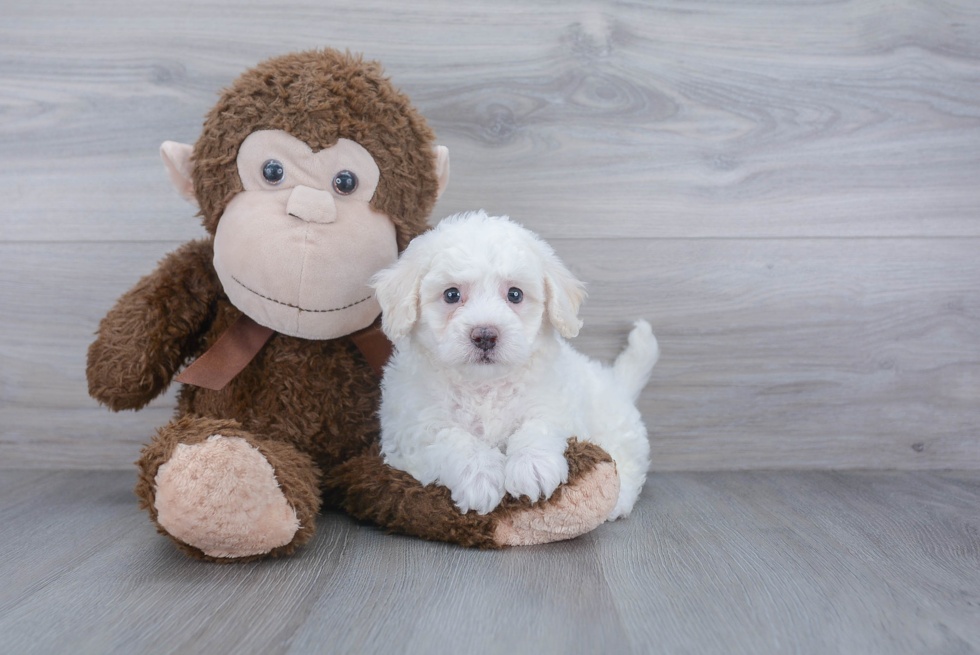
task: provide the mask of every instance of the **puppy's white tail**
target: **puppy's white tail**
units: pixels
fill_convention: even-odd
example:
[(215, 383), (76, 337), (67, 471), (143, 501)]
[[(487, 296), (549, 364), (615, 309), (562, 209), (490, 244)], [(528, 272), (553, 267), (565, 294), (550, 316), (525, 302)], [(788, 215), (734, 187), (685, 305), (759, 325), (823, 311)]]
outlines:
[(647, 321), (640, 319), (635, 322), (633, 328), (628, 337), (628, 345), (617, 358), (613, 367), (614, 376), (628, 391), (635, 402), (642, 390), (648, 382), (652, 369), (659, 359), (659, 346), (651, 327)]

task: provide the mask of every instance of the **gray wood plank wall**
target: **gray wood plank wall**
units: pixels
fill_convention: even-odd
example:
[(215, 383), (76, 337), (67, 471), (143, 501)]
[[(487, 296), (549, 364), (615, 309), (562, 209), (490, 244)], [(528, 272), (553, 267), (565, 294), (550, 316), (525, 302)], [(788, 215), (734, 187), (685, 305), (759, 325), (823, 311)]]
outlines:
[(173, 406), (170, 394), (139, 414), (111, 415), (86, 397), (83, 356), (99, 319), (122, 293), (178, 243), (204, 234), (192, 212), (169, 187), (156, 151), (163, 139), (193, 142), (218, 90), (247, 67), (271, 55), (315, 46), (347, 48), (383, 62), (396, 83), (409, 93), (452, 153), (453, 179), (433, 218), (475, 207), (516, 218), (549, 239), (591, 289), (578, 348), (597, 357), (614, 357), (633, 317), (646, 316), (662, 341), (663, 357), (640, 404), (652, 433), (656, 469), (824, 468), (980, 468), (980, 7), (974, 0), (879, 0), (734, 3), (721, 1), (630, 3), (564, 2), (199, 2), (2, 0), (0, 9), (0, 170), (6, 189), (0, 202), (0, 467), (126, 468)]

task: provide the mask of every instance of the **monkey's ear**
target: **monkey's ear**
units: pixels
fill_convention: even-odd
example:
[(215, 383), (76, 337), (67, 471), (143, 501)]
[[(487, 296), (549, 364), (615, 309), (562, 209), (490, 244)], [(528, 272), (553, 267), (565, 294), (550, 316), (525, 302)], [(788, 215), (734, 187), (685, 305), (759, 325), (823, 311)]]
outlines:
[(416, 238), (406, 249), (394, 265), (378, 273), (372, 278), (370, 285), (375, 289), (377, 298), (382, 309), (382, 330), (391, 341), (396, 343), (409, 335), (419, 316), (420, 302), (420, 286), (425, 273), (424, 268), (426, 259)]
[(436, 156), (436, 173), (438, 184), (437, 199), (441, 196), (448, 184), (450, 173), (449, 151), (446, 146), (437, 145), (434, 149)]
[(194, 193), (192, 176), (193, 166), (191, 159), (193, 146), (186, 144), (170, 141), (165, 141), (160, 148), (160, 153), (166, 168), (169, 179), (179, 194), (186, 200), (198, 207), (198, 203)]

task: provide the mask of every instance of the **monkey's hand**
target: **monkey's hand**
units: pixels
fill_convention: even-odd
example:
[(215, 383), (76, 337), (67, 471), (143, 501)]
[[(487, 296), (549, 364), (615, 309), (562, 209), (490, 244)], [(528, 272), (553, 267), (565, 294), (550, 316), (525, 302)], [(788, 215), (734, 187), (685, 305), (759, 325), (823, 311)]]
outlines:
[(187, 243), (163, 259), (156, 271), (146, 276), (121, 297), (99, 325), (96, 341), (89, 346), (86, 372), (91, 396), (114, 411), (141, 408), (167, 388), (177, 370), (191, 354), (211, 317), (212, 308), (221, 287), (213, 268), (213, 241), (209, 239)]

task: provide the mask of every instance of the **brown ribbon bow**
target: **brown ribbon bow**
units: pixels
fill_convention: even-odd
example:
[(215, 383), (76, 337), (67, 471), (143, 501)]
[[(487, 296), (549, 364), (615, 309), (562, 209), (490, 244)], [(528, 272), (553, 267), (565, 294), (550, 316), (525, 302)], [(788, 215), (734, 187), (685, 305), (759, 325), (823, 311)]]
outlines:
[[(174, 379), (178, 382), (215, 390), (220, 390), (248, 365), (274, 333), (272, 329), (260, 325), (243, 313), (240, 318), (225, 331), (213, 345)], [(372, 325), (349, 335), (377, 376), (381, 377), (383, 368), (392, 354), (393, 347), (376, 322)]]

